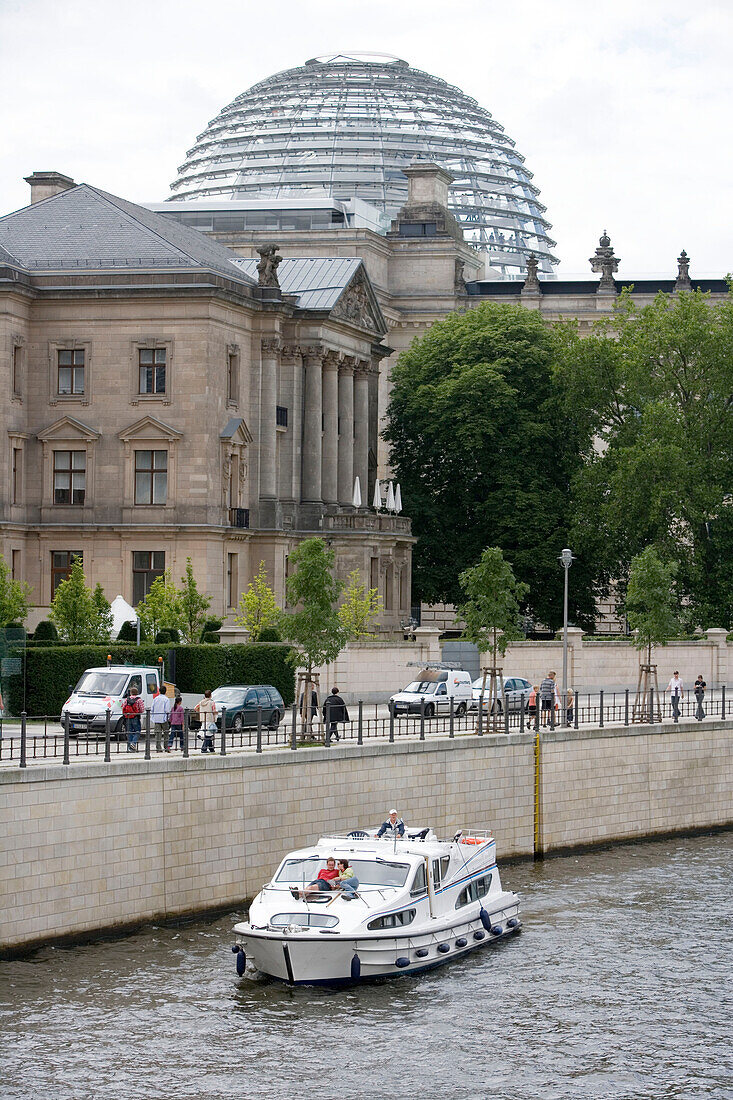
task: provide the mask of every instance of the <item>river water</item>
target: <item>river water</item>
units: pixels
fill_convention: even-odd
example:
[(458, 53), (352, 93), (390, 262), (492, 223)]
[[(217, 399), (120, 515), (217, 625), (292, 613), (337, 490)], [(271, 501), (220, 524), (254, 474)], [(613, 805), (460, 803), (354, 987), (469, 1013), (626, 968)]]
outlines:
[(520, 936), (417, 978), (401, 978), (339, 991), (287, 987), (263, 978), (236, 978), (230, 926), (239, 914), (173, 927), (155, 927), (123, 939), (70, 948), (45, 949), (24, 960), (0, 963), (0, 1097), (4, 1100), (203, 1100), (329, 1098), (352, 1100), (483, 1100), (565, 1100), (733, 1098), (733, 833), (655, 842), (502, 867), (502, 881), (522, 894), (524, 930)]

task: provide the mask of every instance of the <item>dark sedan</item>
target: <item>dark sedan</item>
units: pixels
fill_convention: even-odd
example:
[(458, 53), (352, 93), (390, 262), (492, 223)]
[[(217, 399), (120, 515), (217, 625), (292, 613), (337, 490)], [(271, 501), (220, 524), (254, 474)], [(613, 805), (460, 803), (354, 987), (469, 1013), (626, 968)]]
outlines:
[[(256, 727), (258, 723), (258, 708), (262, 707), (262, 725), (276, 730), (285, 713), (285, 704), (278, 690), (271, 685), (223, 685), (212, 692), (212, 699), (216, 704), (218, 714), (217, 725), (221, 729), (221, 712), (226, 707), (226, 728), (239, 732), (246, 727)], [(196, 728), (196, 715), (192, 713), (191, 728)]]

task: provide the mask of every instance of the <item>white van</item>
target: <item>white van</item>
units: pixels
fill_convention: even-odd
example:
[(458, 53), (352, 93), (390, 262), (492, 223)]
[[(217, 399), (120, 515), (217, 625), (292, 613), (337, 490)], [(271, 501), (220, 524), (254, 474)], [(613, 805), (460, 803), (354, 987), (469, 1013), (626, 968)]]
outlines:
[(62, 722), (68, 712), (71, 732), (105, 732), (106, 712), (110, 710), (110, 725), (112, 734), (123, 730), (122, 705), (132, 686), (136, 687), (143, 700), (146, 710), (150, 708), (155, 693), (160, 688), (162, 671), (153, 666), (112, 665), (90, 668), (85, 671), (61, 711)]
[(424, 703), (424, 715), (429, 718), (438, 715), (450, 714), (451, 700), (453, 698), (455, 715), (462, 716), (466, 714), (472, 699), (472, 685), (470, 673), (463, 670), (440, 668), (426, 668), (419, 672), (417, 677), (402, 691), (392, 696), (389, 701), (390, 712), (396, 716), (412, 714), (420, 714)]

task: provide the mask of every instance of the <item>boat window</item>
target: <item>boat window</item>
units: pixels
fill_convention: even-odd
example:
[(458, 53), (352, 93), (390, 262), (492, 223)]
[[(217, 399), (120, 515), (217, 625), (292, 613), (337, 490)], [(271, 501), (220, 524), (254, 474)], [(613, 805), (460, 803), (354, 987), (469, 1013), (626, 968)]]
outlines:
[(412, 908), (400, 912), (392, 913), (376, 918), (369, 922), (367, 926), (368, 930), (380, 930), (384, 929), (404, 926), (410, 924), (415, 919), (416, 913), (416, 909)]
[[(409, 865), (377, 858), (372, 860), (350, 859), (350, 864), (356, 877), (361, 885), (387, 886), (398, 887), (404, 886), (410, 869)], [(299, 859), (287, 859), (274, 879), (275, 882), (300, 885), (313, 881), (320, 870), (326, 867), (326, 859), (317, 855), (313, 855)]]
[(283, 865), (276, 877), (275, 881), (296, 884), (307, 883), (315, 879), (319, 870), (326, 867), (326, 860), (316, 855), (299, 859), (288, 859)]
[(457, 909), (479, 900), (488, 894), (493, 874), (489, 873), (474, 880), (465, 887), (458, 896), (455, 907)]
[(303, 927), (317, 927), (328, 928), (333, 927), (338, 924), (338, 917), (320, 913), (301, 912), (299, 913), (281, 913), (273, 915), (270, 920), (270, 927), (285, 927), (290, 924), (294, 924)]
[(434, 886), (438, 887), (445, 878), (446, 878), (450, 861), (449, 855), (432, 860), (432, 869)]
[(413, 880), (410, 891), (411, 896), (419, 896), (425, 893), (427, 886), (425, 867), (424, 863), (421, 863), (418, 867)]

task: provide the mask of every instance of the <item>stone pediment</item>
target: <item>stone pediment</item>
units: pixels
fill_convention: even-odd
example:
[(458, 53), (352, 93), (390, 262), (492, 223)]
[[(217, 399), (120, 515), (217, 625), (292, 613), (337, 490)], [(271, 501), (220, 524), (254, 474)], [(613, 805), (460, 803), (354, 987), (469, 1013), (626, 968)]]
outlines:
[(93, 442), (100, 438), (101, 433), (76, 418), (69, 416), (64, 416), (56, 421), (46, 428), (37, 433), (37, 437), (41, 442), (68, 441), (76, 441)]
[(381, 338), (387, 331), (387, 326), (376, 297), (362, 265), (360, 265), (353, 277), (342, 292), (330, 313), (332, 318), (353, 324)]
[(220, 434), (222, 441), (234, 444), (244, 445), (253, 443), (253, 437), (243, 418), (235, 417), (230, 419)]
[(145, 416), (118, 433), (118, 437), (124, 442), (147, 440), (172, 442), (183, 437), (181, 432), (152, 416)]

